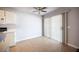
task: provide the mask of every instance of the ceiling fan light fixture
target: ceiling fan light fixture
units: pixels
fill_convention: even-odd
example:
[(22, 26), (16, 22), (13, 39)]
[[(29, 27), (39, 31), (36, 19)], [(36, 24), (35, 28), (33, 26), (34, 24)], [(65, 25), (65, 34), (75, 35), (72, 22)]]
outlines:
[(32, 7), (37, 10), (33, 12), (39, 12), (37, 13), (41, 14), (41, 12), (48, 12), (44, 10), (48, 7)]

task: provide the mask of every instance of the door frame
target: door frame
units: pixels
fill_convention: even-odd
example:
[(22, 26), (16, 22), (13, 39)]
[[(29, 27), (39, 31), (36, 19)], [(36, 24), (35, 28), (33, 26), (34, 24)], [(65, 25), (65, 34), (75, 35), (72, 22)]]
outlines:
[(62, 26), (63, 24), (62, 31), (62, 43), (67, 44), (68, 44), (68, 12), (64, 12), (63, 14), (62, 12)]
[[(68, 12), (63, 12), (65, 13), (61, 13), (62, 17), (62, 43), (64, 44), (68, 44)], [(43, 22), (44, 24), (45, 20), (44, 22), (45, 19), (43, 15), (42, 17), (42, 36), (46, 36), (45, 35), (44, 29), (45, 28)], [(51, 38), (51, 37), (50, 36), (50, 38)], [(43, 27), (44, 27), (44, 28), (43, 28)]]

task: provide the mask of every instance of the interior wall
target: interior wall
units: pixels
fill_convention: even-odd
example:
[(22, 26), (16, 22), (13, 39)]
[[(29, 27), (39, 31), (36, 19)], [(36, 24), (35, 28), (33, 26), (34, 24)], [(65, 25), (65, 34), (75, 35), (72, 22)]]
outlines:
[(70, 12), (68, 14), (68, 44), (74, 47), (79, 49), (79, 32), (78, 34), (79, 30), (79, 8), (72, 8)]
[(16, 18), (17, 16), (17, 23), (16, 27), (17, 25), (16, 30), (16, 42), (29, 39), (32, 38), (38, 37), (42, 35), (42, 21), (40, 16), (34, 14), (28, 13), (18, 12)]
[(44, 35), (49, 38), (51, 37), (51, 19), (50, 18), (46, 18), (45, 20), (44, 18)]
[(49, 18), (56, 15), (66, 12), (70, 11), (71, 8), (67, 7), (61, 7), (57, 8), (57, 9), (46, 14), (45, 15), (44, 17), (47, 18)]

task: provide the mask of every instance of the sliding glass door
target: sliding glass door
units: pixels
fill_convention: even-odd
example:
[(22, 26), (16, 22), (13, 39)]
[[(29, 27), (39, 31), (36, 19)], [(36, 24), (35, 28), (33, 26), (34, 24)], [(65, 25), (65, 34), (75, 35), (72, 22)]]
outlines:
[(61, 42), (62, 42), (62, 34), (63, 36), (62, 31), (63, 31), (62, 28), (62, 15), (55, 15), (57, 16), (53, 16), (49, 18), (46, 18), (44, 21), (44, 27), (45, 31), (44, 29), (45, 33), (44, 31), (45, 35), (45, 36), (58, 41)]
[(51, 38), (56, 40), (60, 42), (62, 42), (62, 15), (57, 15), (52, 17), (51, 18)]

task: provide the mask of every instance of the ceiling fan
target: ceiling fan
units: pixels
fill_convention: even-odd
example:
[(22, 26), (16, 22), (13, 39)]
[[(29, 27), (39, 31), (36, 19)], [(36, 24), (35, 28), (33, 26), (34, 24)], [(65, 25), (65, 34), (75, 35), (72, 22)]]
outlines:
[(40, 14), (42, 12), (48, 12), (44, 10), (48, 8), (46, 7), (32, 7), (37, 10), (32, 12), (38, 12)]

